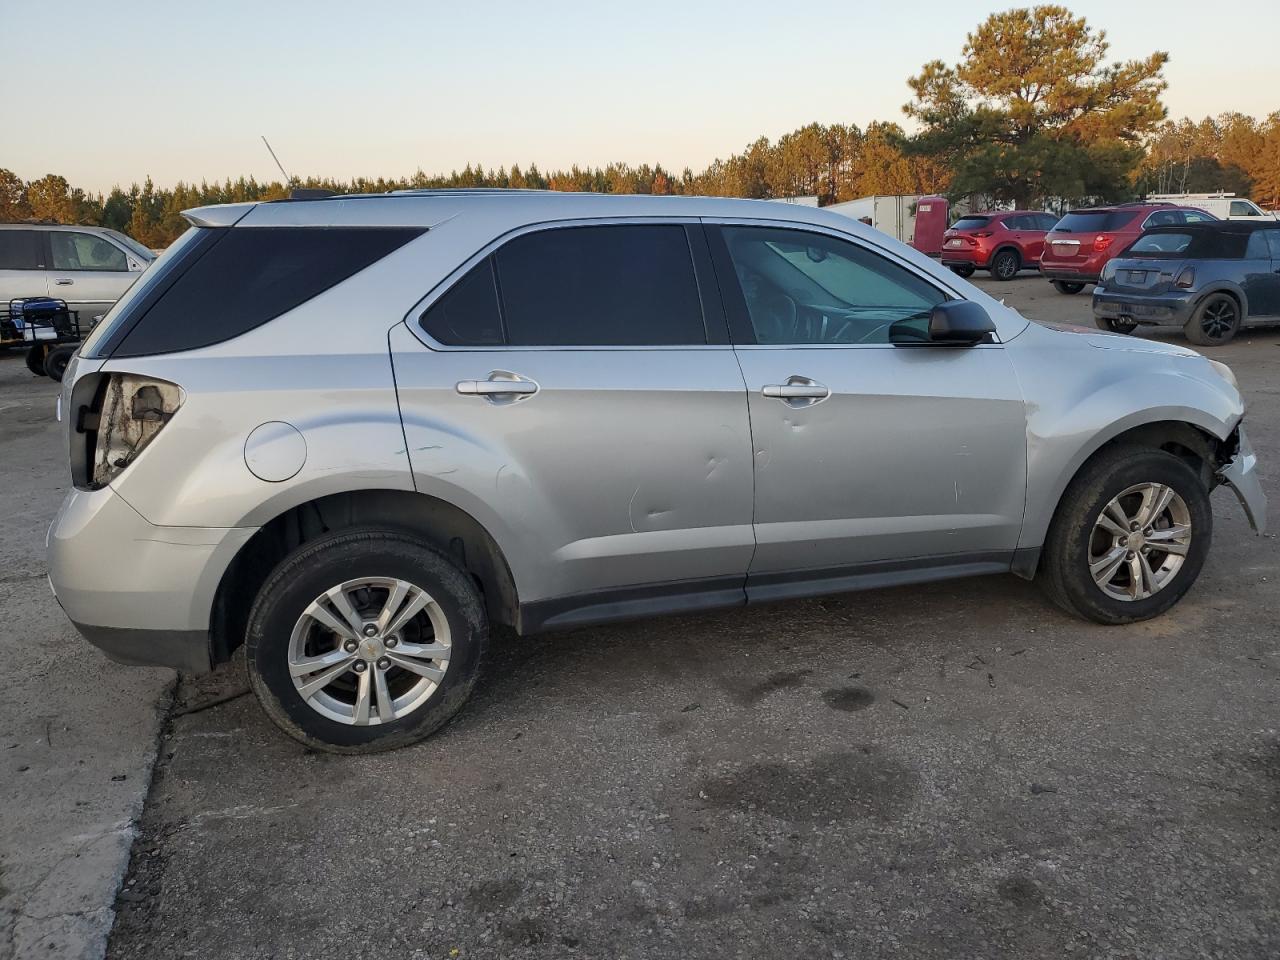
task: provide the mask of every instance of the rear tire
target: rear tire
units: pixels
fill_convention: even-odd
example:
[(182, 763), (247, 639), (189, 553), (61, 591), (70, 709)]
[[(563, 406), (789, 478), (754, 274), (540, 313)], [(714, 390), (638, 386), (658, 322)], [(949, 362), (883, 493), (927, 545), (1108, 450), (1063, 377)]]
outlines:
[(443, 553), (406, 534), (393, 530), (357, 528), (328, 535), (304, 544), (279, 563), (260, 590), (249, 617), (246, 639), (246, 661), (251, 686), (268, 717), (285, 733), (309, 747), (335, 753), (373, 753), (402, 747), (422, 740), (448, 722), (467, 700), (477, 679), (489, 632), (484, 608), (474, 581)]
[[(1208, 493), (1199, 474), (1184, 461), (1167, 452), (1148, 448), (1120, 447), (1095, 456), (1069, 485), (1059, 504), (1046, 539), (1037, 577), (1051, 601), (1074, 616), (1104, 624), (1120, 624), (1148, 619), (1166, 612), (1192, 587), (1202, 568), (1212, 540), (1212, 514)], [(1176, 498), (1165, 511), (1152, 518), (1150, 539), (1144, 527), (1126, 534), (1140, 545), (1127, 554), (1116, 533), (1104, 526), (1103, 512), (1118, 502), (1125, 517), (1139, 517), (1144, 494), (1129, 492), (1152, 484), (1171, 489)], [(1128, 573), (1131, 560), (1139, 564), (1139, 596), (1126, 599), (1115, 596), (1133, 582)], [(1098, 567), (1114, 550), (1123, 555), (1108, 579), (1105, 567)], [(1182, 522), (1187, 527), (1186, 543), (1171, 543), (1169, 539)], [(1153, 585), (1164, 570), (1165, 578), (1146, 596), (1145, 572), (1153, 571)], [(1161, 544), (1182, 549), (1182, 555), (1159, 550)], [(1116, 514), (1108, 512), (1113, 526), (1124, 528), (1130, 525), (1116, 523)], [(1106, 589), (1095, 579), (1094, 567), (1107, 583)]]
[(1242, 324), (1242, 312), (1240, 306), (1234, 298), (1227, 294), (1218, 293), (1207, 296), (1200, 304), (1183, 329), (1188, 340), (1198, 345), (1213, 346), (1225, 344), (1235, 337)]
[(969, 278), (975, 273), (975, 267), (970, 265), (950, 265), (951, 271), (962, 278)]
[(998, 252), (993, 258), (990, 264), (990, 272), (993, 278), (1000, 281), (1007, 281), (1015, 279), (1021, 267), (1021, 261), (1017, 251), (1006, 249)]
[(1073, 281), (1053, 280), (1052, 285), (1058, 293), (1066, 295), (1073, 295), (1077, 294), (1083, 290), (1085, 286), (1084, 282)]
[(28, 348), (25, 357), (25, 362), (27, 367), (34, 375), (42, 377), (46, 375), (45, 365), (46, 349), (44, 344), (38, 343)]
[(67, 368), (79, 345), (75, 344), (56, 347), (49, 351), (44, 363), (45, 373), (56, 382), (61, 382)]
[(1126, 335), (1132, 334), (1138, 325), (1136, 322), (1122, 318), (1115, 318), (1095, 317), (1095, 321), (1098, 328), (1109, 332)]

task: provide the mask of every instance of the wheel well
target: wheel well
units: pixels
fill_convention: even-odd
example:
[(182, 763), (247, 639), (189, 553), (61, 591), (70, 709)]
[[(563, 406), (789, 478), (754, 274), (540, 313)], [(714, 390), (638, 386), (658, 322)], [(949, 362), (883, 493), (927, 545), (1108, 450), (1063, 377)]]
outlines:
[[(1233, 433), (1225, 442), (1191, 424), (1179, 421), (1161, 421), (1132, 428), (1107, 441), (1082, 462), (1062, 490), (1055, 508), (1055, 516), (1068, 489), (1085, 468), (1097, 458), (1120, 447), (1160, 450), (1170, 453), (1187, 463), (1201, 478), (1207, 489), (1214, 488), (1217, 469), (1234, 455), (1238, 442), (1238, 433)], [(1013, 572), (1028, 579), (1035, 575), (1040, 553), (1039, 547), (1019, 550), (1013, 566)]]
[(478, 521), (456, 506), (436, 498), (412, 492), (388, 490), (361, 490), (332, 495), (298, 505), (269, 521), (239, 551), (220, 581), (211, 617), (211, 654), (214, 664), (226, 661), (243, 642), (249, 614), (257, 593), (276, 565), (297, 547), (324, 534), (356, 526), (375, 526), (409, 533), (449, 555), (474, 578), (482, 594), (490, 622), (512, 626), (516, 621), (518, 598), (511, 571), (497, 543)]
[(1220, 288), (1207, 291), (1196, 300), (1196, 309), (1210, 297), (1219, 294), (1229, 297), (1235, 302), (1240, 312), (1240, 320), (1242, 324), (1247, 317), (1247, 307), (1241, 295), (1235, 291), (1229, 288)]
[(1023, 258), (1020, 250), (1015, 245), (1009, 244), (1004, 244), (996, 249), (992, 255), (992, 259), (1004, 252), (1012, 252), (1017, 258), (1021, 264)]

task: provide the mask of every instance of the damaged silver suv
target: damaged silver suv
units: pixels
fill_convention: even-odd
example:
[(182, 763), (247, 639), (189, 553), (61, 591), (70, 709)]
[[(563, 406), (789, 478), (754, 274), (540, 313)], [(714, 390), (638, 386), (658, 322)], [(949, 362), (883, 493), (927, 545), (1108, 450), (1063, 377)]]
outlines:
[(1231, 370), (1179, 346), (1034, 324), (906, 246), (835, 213), (766, 201), (467, 190), (342, 197), (203, 208), (187, 213), (191, 228), (105, 317), (66, 374), (60, 404), (74, 485), (48, 534), (50, 582), (80, 632), (117, 660), (206, 671), (244, 644), (251, 683), (268, 716), (293, 738), (340, 753), (388, 749), (424, 738), (458, 711), (473, 687), (492, 625), (526, 632), (1000, 571), (1038, 579), (1063, 610), (1114, 625), (1163, 614), (1193, 585), (1211, 544), (1210, 489), (1229, 483), (1258, 530), (1266, 512)]

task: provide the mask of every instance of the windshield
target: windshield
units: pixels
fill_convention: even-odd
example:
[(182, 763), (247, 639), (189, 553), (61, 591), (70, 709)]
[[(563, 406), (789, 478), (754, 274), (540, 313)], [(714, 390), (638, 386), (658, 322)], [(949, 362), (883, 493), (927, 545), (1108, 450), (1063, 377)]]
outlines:
[(93, 329), (80, 351), (82, 356), (91, 358), (97, 356), (95, 352), (109, 332), (121, 322), (121, 318), (127, 315), (130, 306), (146, 291), (164, 280), (174, 263), (178, 262), (183, 251), (190, 246), (201, 233), (200, 227), (189, 229), (162, 254), (148, 270), (140, 275)]
[(155, 260), (157, 256), (156, 254), (129, 236), (118, 231), (109, 229), (106, 232), (134, 252), (140, 257), (148, 262)]
[(977, 229), (986, 226), (990, 221), (990, 217), (978, 216), (967, 216), (960, 219), (954, 223), (952, 228), (958, 230)]
[(1054, 232), (1082, 233), (1117, 230), (1129, 223), (1136, 215), (1136, 211), (1107, 211), (1075, 211), (1067, 213), (1054, 228)]

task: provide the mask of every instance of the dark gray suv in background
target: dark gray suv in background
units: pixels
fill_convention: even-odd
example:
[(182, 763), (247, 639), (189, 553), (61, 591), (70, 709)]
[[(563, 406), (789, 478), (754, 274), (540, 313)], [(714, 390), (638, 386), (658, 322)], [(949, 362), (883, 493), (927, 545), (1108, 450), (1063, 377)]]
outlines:
[(1119, 256), (1109, 261), (1094, 292), (1093, 308), (1098, 327), (1116, 333), (1130, 333), (1140, 325), (1182, 325), (1188, 339), (1201, 346), (1228, 343), (1244, 325), (1254, 322), (1280, 322), (1280, 222), (1221, 221), (1149, 229)]

